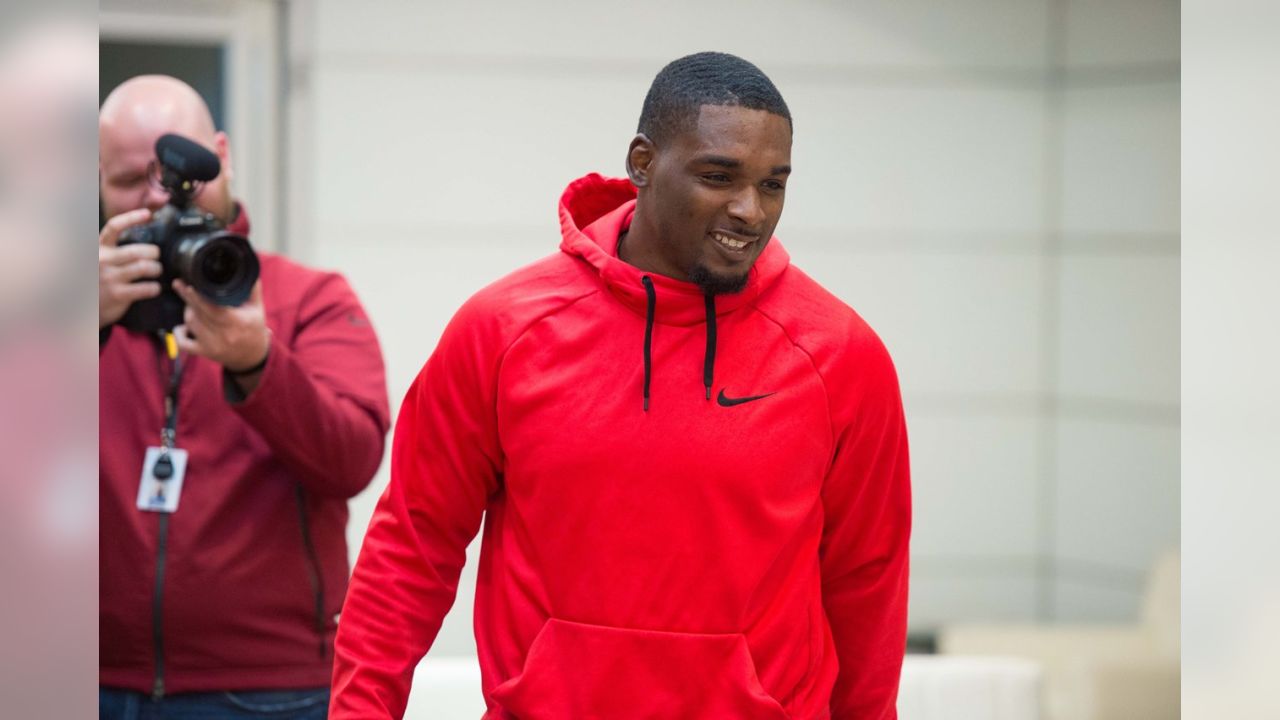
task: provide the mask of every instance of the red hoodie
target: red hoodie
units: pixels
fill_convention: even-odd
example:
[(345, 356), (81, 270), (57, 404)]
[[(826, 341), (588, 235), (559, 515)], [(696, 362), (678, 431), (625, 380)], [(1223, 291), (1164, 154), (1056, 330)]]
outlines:
[[(243, 399), (215, 361), (188, 355), (178, 392), (177, 446), (190, 452), (178, 509), (161, 524), (161, 514), (138, 510), (136, 503), (145, 449), (159, 443), (171, 364), (155, 337), (114, 327), (101, 351), (99, 363), (100, 451), (100, 685), (150, 692), (303, 688), (327, 686), (331, 676), (334, 617), (341, 606), (349, 571), (346, 542), (347, 500), (369, 484), (381, 460), (389, 417), (382, 359), (375, 334), (349, 284), (338, 274), (307, 269), (280, 256), (259, 252), (265, 313), (274, 338), (257, 389)], [(248, 234), (247, 216), (242, 212), (231, 230)]]
[(485, 515), (474, 621), (488, 719), (673, 718), (893, 718), (905, 637), (910, 494), (906, 435), (894, 367), (880, 340), (858, 315), (793, 266), (775, 237), (752, 268), (746, 291), (714, 298), (714, 318), (696, 286), (642, 271), (616, 258), (617, 237), (633, 217), (635, 192), (629, 182), (590, 175), (571, 184), (561, 199), (562, 252), (518, 271), (479, 292), (460, 309), (403, 402), (393, 443), (391, 483), (378, 504), (351, 582), (337, 639), (331, 718), (401, 717), (413, 670), (430, 646), (454, 597), (467, 546)]

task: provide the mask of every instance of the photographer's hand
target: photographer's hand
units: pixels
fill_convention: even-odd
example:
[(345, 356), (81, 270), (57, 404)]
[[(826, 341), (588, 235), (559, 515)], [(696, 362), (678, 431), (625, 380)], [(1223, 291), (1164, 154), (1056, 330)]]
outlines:
[[(191, 287), (176, 279), (172, 287), (185, 302), (184, 324), (175, 328), (174, 333), (179, 349), (211, 359), (233, 373), (238, 373), (258, 366), (267, 357), (272, 335), (266, 325), (260, 280), (255, 284), (247, 301), (238, 307), (221, 306), (207, 300)], [(261, 371), (246, 375), (236, 375), (235, 380), (246, 396), (256, 388), (261, 375)]]
[(133, 302), (156, 297), (161, 293), (160, 283), (152, 281), (134, 282), (144, 278), (158, 278), (162, 273), (159, 248), (147, 242), (117, 247), (119, 236), (127, 228), (147, 222), (151, 217), (151, 211), (145, 208), (119, 214), (107, 221), (99, 235), (99, 313), (100, 329), (118, 321)]

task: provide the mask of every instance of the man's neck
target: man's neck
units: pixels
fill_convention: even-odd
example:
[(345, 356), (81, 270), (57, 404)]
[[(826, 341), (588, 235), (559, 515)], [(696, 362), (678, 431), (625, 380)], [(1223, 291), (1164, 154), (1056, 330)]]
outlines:
[(645, 272), (661, 275), (679, 280), (688, 280), (686, 274), (665, 266), (655, 251), (657, 233), (648, 222), (641, 203), (637, 203), (630, 226), (620, 233), (617, 249), (617, 255), (619, 259)]

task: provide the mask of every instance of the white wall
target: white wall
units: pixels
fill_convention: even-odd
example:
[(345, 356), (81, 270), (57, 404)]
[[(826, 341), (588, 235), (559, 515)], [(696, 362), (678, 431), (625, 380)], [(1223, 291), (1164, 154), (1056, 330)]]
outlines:
[[(1178, 6), (1176, 2), (1063, 2), (1040, 0), (825, 2), (663, 2), (452, 3), (324, 0), (290, 8), (291, 252), (308, 262), (343, 270), (362, 296), (382, 336), (393, 403), (397, 404), (454, 310), (471, 293), (509, 270), (557, 249), (556, 201), (565, 183), (591, 170), (618, 176), (648, 82), (667, 60), (706, 48), (738, 53), (761, 66), (779, 85), (795, 117), (794, 175), (779, 233), (798, 263), (862, 313), (884, 337), (900, 369), (912, 442), (916, 507), (912, 624), (922, 630), (951, 619), (1122, 618), (1135, 614), (1141, 572), (1160, 547), (1178, 540)], [(475, 554), (435, 654), (473, 654), (470, 608)], [(388, 472), (385, 466), (371, 489), (355, 501), (350, 534), (354, 552)]]
[(1163, 547), (1179, 542), (1180, 328), (1180, 89), (1179, 4), (1166, 0), (1093, 0), (1068, 2), (1061, 27), (1063, 72), (1051, 85), (1052, 102), (1057, 105), (1060, 178), (1056, 237), (1050, 244), (1057, 259), (1053, 323), (1057, 333), (1050, 394), (1055, 400), (1046, 471), (1054, 512), (1051, 539), (1057, 566), (1048, 607), (1063, 619), (1121, 619), (1135, 616), (1133, 578), (1143, 571)]

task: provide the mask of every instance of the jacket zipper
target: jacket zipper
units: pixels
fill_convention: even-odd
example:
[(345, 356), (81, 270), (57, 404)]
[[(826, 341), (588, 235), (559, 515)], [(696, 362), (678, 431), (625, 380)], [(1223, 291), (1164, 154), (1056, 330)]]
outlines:
[[(155, 673), (152, 690), (152, 697), (158, 700), (165, 695), (163, 631), (162, 622), (163, 589), (167, 558), (167, 542), (169, 531), (169, 512), (160, 512), (158, 519), (158, 534), (155, 581), (153, 592), (152, 614)], [(178, 403), (178, 389), (183, 371), (183, 364), (176, 356), (172, 361), (170, 377), (164, 401), (165, 417), (165, 428), (162, 434), (165, 447), (173, 447), (176, 438)]]
[(325, 638), (325, 596), (322, 576), (320, 570), (320, 565), (310, 531), (309, 522), (305, 506), (305, 494), (301, 485), (295, 485), (295, 492), (299, 513), (301, 531), (307, 559), (308, 572), (314, 595), (315, 605), (315, 628), (318, 638), (318, 654), (321, 659), (327, 657)]
[(152, 693), (154, 699), (160, 699), (165, 695), (163, 636), (162, 625), (162, 603), (166, 556), (169, 513), (159, 513), (159, 531), (155, 586), (153, 596), (153, 638), (155, 661), (155, 675)]

